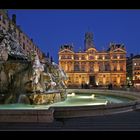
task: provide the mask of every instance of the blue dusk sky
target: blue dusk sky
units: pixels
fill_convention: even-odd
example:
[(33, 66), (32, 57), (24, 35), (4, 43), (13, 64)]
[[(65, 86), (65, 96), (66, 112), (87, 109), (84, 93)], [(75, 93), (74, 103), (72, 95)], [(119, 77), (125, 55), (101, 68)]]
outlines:
[(77, 51), (81, 48), (84, 49), (84, 40), (85, 32), (89, 31), (93, 32), (94, 42), (95, 46), (97, 50), (107, 49), (110, 42), (117, 43), (122, 43), (125, 45), (127, 52), (127, 57), (131, 53), (140, 54), (140, 10), (83, 10), (28, 10), (20, 10), (10, 9), (8, 11), (9, 15), (16, 14), (17, 18), (17, 24), (20, 25), (22, 30), (31, 38), (33, 38), (34, 42), (38, 45), (41, 50), (47, 54), (48, 51), (54, 59), (54, 61), (58, 63), (58, 52), (61, 45), (66, 44), (74, 44), (74, 50)]

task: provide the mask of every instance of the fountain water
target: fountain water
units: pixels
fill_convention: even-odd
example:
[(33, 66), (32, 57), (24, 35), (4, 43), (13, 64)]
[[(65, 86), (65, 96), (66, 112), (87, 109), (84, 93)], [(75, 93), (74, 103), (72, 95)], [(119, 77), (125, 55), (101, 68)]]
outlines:
[(94, 93), (93, 95), (92, 93), (91, 98), (94, 99), (95, 97)]
[(75, 93), (73, 93), (69, 94), (66, 96), (71, 97), (75, 96)]
[(26, 104), (30, 104), (30, 101), (28, 97), (24, 94), (20, 94), (19, 98), (18, 99), (18, 103)]

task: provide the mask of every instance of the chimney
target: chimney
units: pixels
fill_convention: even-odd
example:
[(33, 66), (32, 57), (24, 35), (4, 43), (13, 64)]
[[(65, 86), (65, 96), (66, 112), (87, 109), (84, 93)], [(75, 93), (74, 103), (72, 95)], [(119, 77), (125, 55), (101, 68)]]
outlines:
[(12, 22), (16, 24), (16, 15), (14, 13), (12, 16)]

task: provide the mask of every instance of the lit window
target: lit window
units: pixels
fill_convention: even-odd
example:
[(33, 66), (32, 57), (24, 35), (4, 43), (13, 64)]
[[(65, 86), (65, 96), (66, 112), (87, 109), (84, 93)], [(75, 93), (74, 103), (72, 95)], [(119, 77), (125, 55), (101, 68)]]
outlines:
[(79, 58), (76, 54), (75, 59), (75, 60), (79, 60)]
[(133, 64), (136, 66), (136, 63)]
[(85, 56), (82, 56), (81, 59), (84, 60), (85, 60)]

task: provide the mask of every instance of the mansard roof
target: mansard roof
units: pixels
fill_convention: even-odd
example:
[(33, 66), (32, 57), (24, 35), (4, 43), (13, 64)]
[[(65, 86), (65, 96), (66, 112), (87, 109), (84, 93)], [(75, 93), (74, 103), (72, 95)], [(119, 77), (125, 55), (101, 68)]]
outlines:
[(124, 44), (120, 44), (110, 43), (110, 45), (107, 51), (109, 52), (110, 51), (114, 52), (116, 51), (119, 52), (117, 51), (125, 52), (123, 51), (127, 52), (126, 51)]
[(65, 44), (61, 46), (60, 49), (61, 50), (65, 49), (69, 49), (69, 50), (73, 51), (73, 46), (68, 44)]

